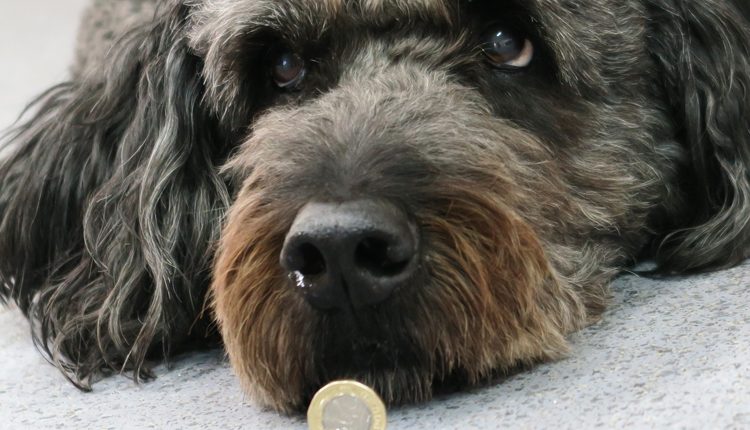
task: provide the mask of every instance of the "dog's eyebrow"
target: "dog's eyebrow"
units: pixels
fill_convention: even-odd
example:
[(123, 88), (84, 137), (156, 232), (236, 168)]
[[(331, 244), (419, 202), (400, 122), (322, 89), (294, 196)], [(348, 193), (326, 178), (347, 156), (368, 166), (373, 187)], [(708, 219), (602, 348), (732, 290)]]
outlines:
[(364, 23), (383, 24), (394, 22), (424, 21), (436, 24), (451, 24), (455, 7), (447, 0), (257, 0), (248, 2), (247, 0), (215, 0), (204, 5), (198, 14), (199, 20), (217, 21), (225, 25), (250, 27), (259, 26), (272, 28), (286, 34), (310, 36), (323, 31), (330, 24), (340, 18), (355, 19)]

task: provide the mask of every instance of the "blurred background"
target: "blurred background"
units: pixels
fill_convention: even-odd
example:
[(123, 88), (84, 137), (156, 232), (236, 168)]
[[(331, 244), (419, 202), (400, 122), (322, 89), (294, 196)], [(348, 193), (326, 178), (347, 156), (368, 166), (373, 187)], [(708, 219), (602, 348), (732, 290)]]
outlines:
[(5, 129), (13, 122), (30, 99), (51, 85), (65, 79), (67, 75), (67, 68), (73, 56), (76, 30), (79, 16), (89, 0), (5, 0), (0, 5), (0, 75), (0, 129)]

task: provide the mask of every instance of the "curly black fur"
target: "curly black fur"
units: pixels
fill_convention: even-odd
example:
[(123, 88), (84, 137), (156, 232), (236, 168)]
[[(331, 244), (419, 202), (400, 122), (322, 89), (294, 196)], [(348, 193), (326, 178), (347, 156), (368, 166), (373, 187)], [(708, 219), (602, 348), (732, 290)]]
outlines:
[(89, 377), (102, 370), (133, 370), (137, 380), (149, 375), (143, 361), (155, 351), (165, 356), (201, 329), (196, 325), (210, 277), (211, 245), (218, 237), (223, 212), (230, 200), (226, 185), (218, 174), (229, 145), (216, 121), (201, 107), (204, 88), (200, 77), (201, 61), (188, 50), (184, 28), (189, 7), (178, 5), (161, 12), (155, 23), (136, 29), (122, 39), (101, 76), (61, 84), (44, 94), (36, 103), (37, 114), (11, 133), (7, 143), (18, 149), (0, 167), (2, 214), (0, 226), (0, 272), (2, 276), (2, 298), (13, 299), (32, 321), (35, 341), (70, 379), (81, 387), (89, 387)]
[(676, 130), (686, 149), (686, 184), (682, 187), (691, 208), (679, 222), (669, 226), (671, 230), (660, 243), (656, 257), (666, 271), (691, 272), (733, 266), (747, 257), (750, 234), (750, 119), (750, 30), (747, 18), (750, 14), (746, 3), (740, 0), (703, 2), (695, 1), (646, 1), (651, 18), (649, 44), (662, 73), (661, 83), (673, 112)]

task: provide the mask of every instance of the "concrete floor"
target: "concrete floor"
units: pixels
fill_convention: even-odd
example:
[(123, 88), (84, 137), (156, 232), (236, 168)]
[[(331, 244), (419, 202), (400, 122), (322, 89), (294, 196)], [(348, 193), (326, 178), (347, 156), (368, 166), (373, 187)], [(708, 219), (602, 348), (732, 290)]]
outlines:
[[(750, 263), (740, 267), (711, 275), (661, 281), (625, 276), (615, 282), (613, 304), (601, 323), (572, 336), (573, 351), (569, 359), (540, 366), (495, 385), (390, 412), (390, 429), (603, 428), (750, 428)], [(193, 354), (179, 359), (171, 370), (159, 368), (157, 381), (138, 386), (123, 377), (110, 378), (96, 385), (94, 393), (82, 394), (70, 385), (35, 351), (28, 334), (28, 325), (17, 311), (0, 309), (0, 428), (182, 428), (305, 429), (304, 421), (261, 410), (245, 401), (221, 352)], [(14, 0), (4, 2), (0, 16), (0, 129), (10, 124), (28, 99), (47, 86), (63, 78), (71, 56), (76, 20), (86, 0)]]

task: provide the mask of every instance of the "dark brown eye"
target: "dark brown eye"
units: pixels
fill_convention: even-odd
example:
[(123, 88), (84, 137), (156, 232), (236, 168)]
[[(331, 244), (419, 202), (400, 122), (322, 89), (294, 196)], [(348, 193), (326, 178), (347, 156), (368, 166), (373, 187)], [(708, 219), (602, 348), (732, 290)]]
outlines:
[(482, 47), (484, 53), (489, 61), (494, 67), (512, 69), (525, 68), (530, 64), (534, 56), (534, 48), (533, 44), (529, 39), (524, 37), (517, 32), (502, 26), (494, 26), (486, 33)]
[(282, 51), (274, 56), (272, 62), (272, 77), (276, 85), (281, 88), (288, 88), (292, 89), (297, 87), (302, 81), (306, 74), (306, 64), (304, 59), (298, 54), (291, 51)]

